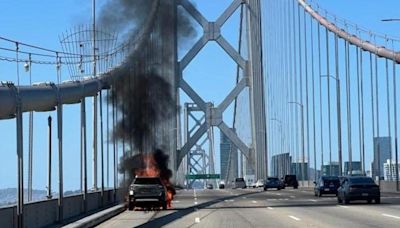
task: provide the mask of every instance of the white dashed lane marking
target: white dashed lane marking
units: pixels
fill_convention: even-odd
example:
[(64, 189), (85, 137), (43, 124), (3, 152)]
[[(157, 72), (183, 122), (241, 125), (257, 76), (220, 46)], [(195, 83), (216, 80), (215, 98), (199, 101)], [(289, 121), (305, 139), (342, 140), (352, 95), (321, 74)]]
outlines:
[(400, 221), (400, 217), (398, 216), (396, 216), (388, 214), (382, 214), (382, 216), (389, 217), (390, 218), (399, 219)]
[(288, 216), (288, 217), (294, 220), (298, 221), (302, 220), (301, 219), (291, 215)]

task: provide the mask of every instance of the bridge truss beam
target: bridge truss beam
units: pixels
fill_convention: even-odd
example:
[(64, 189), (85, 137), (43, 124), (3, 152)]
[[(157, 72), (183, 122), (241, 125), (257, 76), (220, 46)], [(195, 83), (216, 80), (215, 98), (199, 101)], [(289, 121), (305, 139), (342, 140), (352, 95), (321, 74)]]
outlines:
[[(264, 178), (267, 173), (267, 167), (266, 134), (263, 79), (261, 47), (261, 21), (260, 0), (234, 0), (215, 22), (210, 22), (187, 0), (179, 0), (178, 3), (203, 27), (203, 35), (195, 44), (192, 48), (182, 59), (179, 63), (179, 86), (194, 102), (201, 111), (205, 113), (205, 122), (200, 125), (195, 133), (189, 137), (182, 148), (177, 153), (177, 170), (184, 157), (188, 154), (191, 149), (210, 128), (217, 127), (237, 146), (243, 155), (255, 165), (257, 178)], [(235, 62), (244, 72), (243, 78), (217, 107), (210, 103), (205, 102), (190, 86), (181, 75), (183, 71), (197, 55), (206, 44), (211, 41), (215, 41)], [(251, 124), (252, 132), (252, 144), (253, 148), (249, 148), (227, 124), (223, 121), (223, 113), (227, 108), (247, 86), (250, 91), (251, 106), (250, 110), (252, 120)], [(243, 3), (246, 7), (247, 11), (246, 17), (250, 30), (247, 35), (249, 51), (248, 60), (244, 59), (221, 34), (221, 27)], [(256, 157), (252, 156), (254, 150)]]

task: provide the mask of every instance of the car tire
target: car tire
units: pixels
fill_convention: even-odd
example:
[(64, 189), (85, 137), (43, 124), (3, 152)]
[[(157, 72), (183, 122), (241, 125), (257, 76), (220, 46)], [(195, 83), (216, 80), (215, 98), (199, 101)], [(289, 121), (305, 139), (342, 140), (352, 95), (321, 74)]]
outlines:
[(372, 202), (372, 199), (368, 199), (367, 202), (369, 204), (373, 203)]
[(282, 188), (277, 188), (278, 191), (282, 190), (280, 189)]
[(343, 201), (345, 205), (350, 203), (350, 200), (345, 198), (344, 199)]
[(337, 197), (337, 200), (340, 205), (342, 203), (342, 199), (339, 197)]
[(322, 197), (322, 194), (320, 190), (318, 193), (318, 197)]
[(376, 204), (380, 204), (380, 198), (376, 198), (375, 201)]
[(162, 201), (162, 208), (163, 210), (167, 210), (167, 201)]
[(129, 202), (128, 205), (128, 210), (131, 211), (134, 209), (134, 203), (133, 202)]
[(267, 188), (264, 188), (264, 191), (267, 191)]
[(295, 186), (292, 188), (297, 189), (298, 189), (298, 186)]

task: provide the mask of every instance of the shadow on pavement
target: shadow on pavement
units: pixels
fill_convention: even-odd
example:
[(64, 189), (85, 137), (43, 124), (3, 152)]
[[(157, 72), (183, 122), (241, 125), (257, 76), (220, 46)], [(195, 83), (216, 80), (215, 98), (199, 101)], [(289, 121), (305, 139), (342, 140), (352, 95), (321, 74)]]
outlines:
[(214, 204), (219, 203), (225, 200), (235, 199), (236, 198), (250, 195), (257, 194), (257, 192), (249, 192), (251, 193), (246, 193), (233, 196), (225, 197), (221, 198), (208, 202), (196, 205), (188, 208), (182, 209), (173, 209), (178, 211), (158, 218), (157, 218), (139, 226), (136, 227), (140, 228), (149, 228), (160, 227), (168, 224), (183, 217), (196, 211), (199, 209), (202, 209), (210, 206)]

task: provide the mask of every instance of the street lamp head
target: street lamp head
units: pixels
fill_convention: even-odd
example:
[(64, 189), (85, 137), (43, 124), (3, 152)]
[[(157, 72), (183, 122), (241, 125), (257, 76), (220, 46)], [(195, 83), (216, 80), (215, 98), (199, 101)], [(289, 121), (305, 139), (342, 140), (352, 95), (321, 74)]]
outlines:
[(400, 21), (400, 18), (389, 18), (385, 19), (381, 19), (382, 22), (398, 21)]

